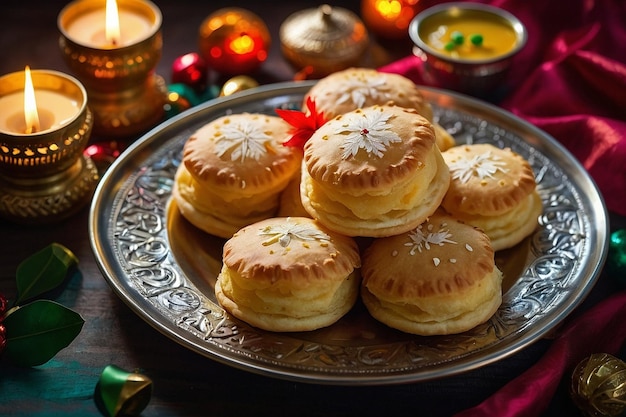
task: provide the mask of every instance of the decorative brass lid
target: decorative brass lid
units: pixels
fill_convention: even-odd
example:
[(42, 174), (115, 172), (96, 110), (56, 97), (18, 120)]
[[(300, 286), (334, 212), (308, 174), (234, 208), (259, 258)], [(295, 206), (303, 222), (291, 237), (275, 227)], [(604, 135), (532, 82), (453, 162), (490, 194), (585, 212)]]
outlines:
[(306, 69), (311, 78), (320, 78), (333, 72), (358, 65), (369, 43), (369, 38), (367, 30), (364, 24), (358, 16), (349, 10), (339, 7), (332, 7), (326, 3), (317, 8), (306, 9), (293, 14), (286, 19), (281, 26), (279, 33), (283, 55), (297, 69)]

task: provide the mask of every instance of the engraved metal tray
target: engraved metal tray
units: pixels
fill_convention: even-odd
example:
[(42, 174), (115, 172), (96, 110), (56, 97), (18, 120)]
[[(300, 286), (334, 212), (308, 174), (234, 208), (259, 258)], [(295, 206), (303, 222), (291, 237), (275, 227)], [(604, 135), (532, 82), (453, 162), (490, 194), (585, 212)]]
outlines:
[(503, 304), (492, 319), (470, 331), (458, 335), (427, 337), (409, 335), (391, 329), (375, 321), (360, 303), (336, 324), (317, 331), (285, 334), (262, 331), (228, 316), (215, 300), (213, 288), (221, 263), (222, 240), (199, 231), (188, 223), (169, 202), (175, 172), (181, 161), (182, 146), (190, 134), (208, 121), (229, 113), (248, 112), (272, 113), (277, 108), (300, 108), (303, 96), (314, 83), (307, 81), (267, 85), (202, 104), (163, 123), (130, 146), (107, 171), (98, 185), (91, 208), (89, 223), (92, 249), (105, 278), (118, 296), (140, 317), (176, 342), (202, 355), (244, 370), (294, 381), (341, 385), (408, 383), (449, 376), (488, 364), (517, 352), (545, 335), (562, 321), (588, 294), (599, 275), (607, 255), (608, 217), (604, 203), (595, 185), (581, 165), (549, 135), (505, 111), (475, 99), (440, 90), (424, 88), (425, 97), (432, 103), (437, 121), (454, 136), (458, 143), (487, 142), (510, 147), (528, 159), (535, 172), (544, 207), (535, 233), (514, 248), (496, 253), (496, 262), (505, 274)]

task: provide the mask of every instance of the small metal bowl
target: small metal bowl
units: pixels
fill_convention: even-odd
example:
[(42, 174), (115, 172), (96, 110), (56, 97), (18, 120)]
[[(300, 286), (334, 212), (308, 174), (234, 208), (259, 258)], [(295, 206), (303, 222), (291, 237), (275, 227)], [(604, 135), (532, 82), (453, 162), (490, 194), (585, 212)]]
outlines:
[[(486, 99), (497, 97), (507, 89), (506, 76), (514, 56), (526, 45), (527, 33), (525, 26), (514, 15), (497, 7), (476, 3), (450, 2), (428, 8), (416, 15), (409, 25), (409, 35), (414, 43), (414, 54), (423, 61), (422, 74), (425, 82), (436, 87), (448, 89)], [(490, 55), (486, 53), (479, 57), (465, 56), (458, 54), (454, 55), (445, 49), (432, 46), (433, 27), (443, 29), (446, 23), (453, 23), (466, 19), (489, 22), (493, 25), (502, 25), (504, 30), (514, 34), (514, 41), (508, 49)]]

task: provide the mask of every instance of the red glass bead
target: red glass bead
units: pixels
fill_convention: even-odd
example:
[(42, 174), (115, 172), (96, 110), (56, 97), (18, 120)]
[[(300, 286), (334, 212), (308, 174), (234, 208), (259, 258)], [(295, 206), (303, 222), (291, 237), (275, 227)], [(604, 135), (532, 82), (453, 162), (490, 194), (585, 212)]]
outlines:
[(175, 59), (172, 65), (172, 72), (171, 77), (172, 83), (180, 83), (191, 87), (196, 91), (201, 92), (207, 87), (208, 71), (208, 67), (206, 61), (196, 52), (183, 55)]

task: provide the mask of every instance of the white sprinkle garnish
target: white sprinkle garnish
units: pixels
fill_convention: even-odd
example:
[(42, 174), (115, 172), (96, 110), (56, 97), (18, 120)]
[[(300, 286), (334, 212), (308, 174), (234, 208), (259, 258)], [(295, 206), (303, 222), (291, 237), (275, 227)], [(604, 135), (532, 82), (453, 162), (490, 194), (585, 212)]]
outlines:
[(462, 183), (467, 183), (474, 174), (481, 179), (488, 178), (486, 177), (492, 178), (497, 171), (503, 172), (507, 172), (508, 170), (504, 168), (505, 164), (504, 162), (500, 162), (500, 158), (497, 156), (492, 156), (490, 150), (480, 155), (476, 155), (469, 159), (465, 158), (461, 158), (454, 162), (451, 162), (448, 166), (453, 179), (458, 179)]
[(454, 258), (452, 258), (448, 261), (450, 261), (450, 263), (454, 264), (458, 261)]
[(271, 237), (262, 243), (264, 246), (268, 246), (277, 242), (283, 247), (287, 247), (293, 238), (303, 241), (312, 241), (316, 240), (329, 241), (331, 237), (319, 230), (307, 224), (290, 223), (291, 218), (287, 218), (285, 224), (274, 225), (265, 227), (259, 231), (259, 235), (266, 235)]
[(231, 150), (231, 159), (232, 161), (239, 160), (243, 163), (247, 157), (257, 160), (267, 152), (266, 145), (272, 138), (268, 135), (259, 127), (247, 121), (240, 121), (242, 122), (225, 125), (221, 127), (218, 138), (216, 136), (216, 144), (215, 151), (218, 157), (222, 157), (227, 151)]
[(340, 147), (342, 151), (341, 159), (347, 159), (356, 155), (360, 149), (365, 150), (368, 154), (372, 154), (377, 157), (382, 158), (389, 145), (393, 143), (401, 142), (402, 140), (396, 133), (390, 130), (390, 125), (386, 122), (391, 118), (391, 114), (385, 113), (381, 111), (370, 111), (362, 113), (352, 113), (345, 118), (346, 122), (337, 133), (347, 135)]
[(408, 236), (410, 240), (410, 242), (405, 243), (404, 246), (411, 247), (410, 254), (413, 255), (418, 251), (421, 253), (423, 249), (430, 250), (431, 245), (443, 246), (446, 243), (454, 244), (458, 243), (449, 239), (452, 237), (448, 230), (442, 229), (434, 233), (430, 231), (432, 226), (430, 223), (427, 228), (430, 233), (425, 234), (422, 229), (422, 225), (418, 226), (414, 231), (410, 232)]
[(473, 252), (473, 250), (472, 246), (471, 246), (468, 244), (466, 244), (465, 247), (469, 252)]
[(393, 250), (392, 253), (392, 257), (394, 257), (398, 256), (399, 252), (397, 250)]
[(371, 97), (378, 100), (382, 97), (379, 96), (387, 97), (388, 93), (382, 91), (387, 81), (386, 77), (382, 76), (376, 77), (366, 77), (358, 75), (358, 76), (345, 79), (340, 84), (338, 90), (343, 92), (337, 102), (339, 104), (350, 101), (358, 108), (362, 108), (365, 104), (367, 98)]
[(433, 262), (435, 266), (439, 266), (440, 262), (440, 259), (436, 257), (434, 257), (433, 260)]

